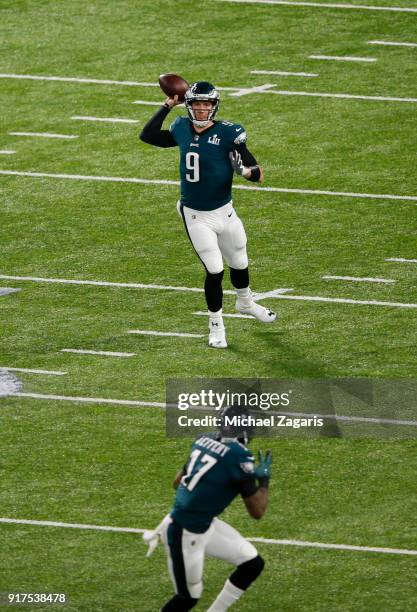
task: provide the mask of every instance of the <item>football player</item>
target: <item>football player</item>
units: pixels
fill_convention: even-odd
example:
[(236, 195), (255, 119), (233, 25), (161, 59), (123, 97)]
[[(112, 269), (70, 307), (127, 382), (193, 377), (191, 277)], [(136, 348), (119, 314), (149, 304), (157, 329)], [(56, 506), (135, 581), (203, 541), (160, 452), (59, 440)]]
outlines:
[(161, 538), (167, 554), (168, 568), (176, 594), (162, 607), (161, 612), (185, 612), (195, 607), (204, 589), (202, 580), (205, 555), (226, 561), (234, 565), (235, 569), (226, 581), (224, 587), (207, 612), (224, 612), (244, 594), (246, 590), (264, 569), (264, 562), (254, 546), (229, 524), (217, 518), (234, 499), (237, 495), (241, 496), (247, 511), (252, 518), (260, 519), (266, 511), (268, 500), (268, 491), (272, 459), (269, 450), (264, 456), (259, 452), (259, 463), (255, 467), (254, 458), (246, 446), (253, 432), (244, 425), (228, 426), (225, 417), (245, 417), (250, 413), (244, 408), (233, 406), (225, 409), (221, 415), (219, 432), (202, 435), (193, 443), (188, 461), (176, 476), (173, 484), (177, 491), (172, 510), (154, 531), (146, 531), (142, 537), (149, 545), (148, 557)]
[(163, 148), (178, 146), (180, 150), (181, 195), (177, 206), (189, 238), (206, 271), (204, 290), (209, 313), (209, 347), (226, 348), (227, 344), (222, 314), (222, 281), (224, 272), (223, 257), (230, 268), (231, 281), (237, 292), (236, 308), (238, 312), (250, 315), (263, 322), (270, 323), (276, 319), (276, 313), (254, 302), (249, 286), (248, 258), (246, 248), (247, 238), (242, 222), (234, 210), (231, 191), (234, 172), (251, 182), (260, 182), (263, 178), (262, 170), (246, 145), (246, 132), (242, 125), (215, 119), (219, 106), (219, 93), (210, 82), (200, 81), (192, 84), (184, 96), (188, 117), (177, 117), (167, 130), (162, 129), (163, 122), (173, 107), (180, 103), (177, 96), (167, 98), (163, 105), (144, 127), (140, 135), (142, 141)]

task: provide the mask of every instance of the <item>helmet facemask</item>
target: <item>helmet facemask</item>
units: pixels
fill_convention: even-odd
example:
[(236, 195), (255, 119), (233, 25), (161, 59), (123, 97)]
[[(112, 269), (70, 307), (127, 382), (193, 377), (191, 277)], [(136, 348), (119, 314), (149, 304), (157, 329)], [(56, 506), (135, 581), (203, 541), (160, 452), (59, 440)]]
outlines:
[[(214, 119), (219, 107), (219, 95), (214, 86), (207, 82), (195, 82), (187, 91), (185, 95), (185, 104), (188, 115), (194, 126), (201, 128), (205, 127)], [(197, 102), (198, 101), (208, 101), (212, 103), (212, 108), (207, 110), (207, 119), (203, 120), (198, 120), (192, 107), (193, 102)]]

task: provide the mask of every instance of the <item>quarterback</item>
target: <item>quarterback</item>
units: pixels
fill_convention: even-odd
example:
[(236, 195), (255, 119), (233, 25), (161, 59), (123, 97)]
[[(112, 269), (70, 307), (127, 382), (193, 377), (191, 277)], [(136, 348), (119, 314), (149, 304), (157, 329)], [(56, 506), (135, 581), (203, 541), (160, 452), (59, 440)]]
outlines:
[(246, 248), (247, 238), (242, 222), (234, 210), (231, 191), (234, 172), (251, 182), (260, 182), (263, 178), (262, 170), (246, 145), (247, 135), (242, 125), (214, 119), (219, 107), (219, 93), (210, 82), (200, 81), (191, 85), (185, 95), (185, 101), (188, 117), (177, 117), (166, 131), (162, 129), (163, 122), (173, 107), (180, 103), (177, 96), (167, 98), (163, 105), (144, 127), (140, 135), (142, 141), (163, 148), (178, 146), (180, 150), (180, 165), (181, 193), (177, 208), (182, 217), (187, 234), (206, 271), (204, 290), (209, 313), (209, 347), (226, 348), (227, 344), (222, 314), (222, 282), (224, 271), (223, 259), (229, 265), (231, 282), (237, 293), (236, 309), (241, 313), (250, 315), (265, 323), (273, 322), (276, 318), (276, 313), (254, 302), (249, 286), (248, 258)]
[(206, 555), (232, 563), (235, 568), (216, 599), (209, 608), (207, 612), (224, 612), (239, 599), (264, 568), (264, 562), (254, 546), (229, 524), (217, 518), (239, 494), (250, 516), (259, 520), (266, 511), (268, 500), (268, 488), (270, 476), (271, 456), (269, 451), (263, 456), (259, 452), (259, 463), (255, 467), (253, 454), (246, 448), (253, 428), (227, 426), (224, 416), (248, 414), (247, 409), (231, 406), (223, 410), (219, 432), (199, 436), (193, 443), (188, 461), (178, 473), (173, 484), (177, 491), (172, 510), (155, 530), (145, 532), (143, 538), (149, 545), (148, 557), (161, 538), (164, 545), (168, 562), (168, 568), (176, 594), (161, 608), (161, 612), (186, 612), (196, 606), (204, 588), (202, 580), (204, 561)]

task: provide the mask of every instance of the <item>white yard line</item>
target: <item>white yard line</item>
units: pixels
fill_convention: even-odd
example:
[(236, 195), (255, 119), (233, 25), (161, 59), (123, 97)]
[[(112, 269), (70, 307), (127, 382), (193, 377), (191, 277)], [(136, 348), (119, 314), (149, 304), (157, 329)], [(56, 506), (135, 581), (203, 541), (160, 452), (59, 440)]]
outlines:
[(263, 70), (253, 70), (249, 72), (252, 74), (264, 74), (284, 76), (293, 76), (312, 77), (316, 77), (320, 76), (316, 73), (294, 72), (279, 71)]
[[(245, 95), (251, 93), (285, 95), (295, 95), (334, 98), (385, 101), (408, 102), (417, 102), (417, 98), (407, 98), (388, 96), (373, 96), (332, 93), (303, 92), (291, 91), (273, 91), (266, 85), (254, 88), (222, 87), (217, 87), (218, 90), (223, 91), (235, 92), (238, 95)], [(81, 79), (69, 77), (38, 76), (32, 75), (0, 74), (0, 78), (21, 79), (26, 79), (43, 81), (45, 80), (71, 82), (110, 84), (159, 87), (157, 83), (146, 83), (123, 81), (118, 81), (91, 79)], [(417, 13), (417, 8), (412, 10)]]
[(417, 259), (413, 259), (397, 258), (386, 258), (385, 261), (392, 262), (412, 263), (417, 263)]
[[(204, 292), (204, 288), (199, 288), (176, 286), (153, 284), (129, 283), (104, 281), (85, 280), (54, 278), (49, 278), (18, 276), (0, 275), (0, 279), (16, 280), (20, 281), (39, 282), (76, 285), (99, 286), (140, 289), (159, 290), (166, 290), (196, 292), (200, 293)], [(234, 295), (237, 293), (232, 290), (224, 290), (223, 293)]]
[(0, 154), (3, 155), (11, 155), (16, 153), (16, 151), (14, 150), (0, 150)]
[[(132, 102), (132, 104), (142, 105), (149, 106), (157, 106), (159, 107), (163, 105), (163, 101), (156, 102), (141, 100), (137, 100)], [(177, 108), (185, 108), (185, 103), (181, 103), (177, 105)]]
[[(254, 320), (254, 316), (248, 315), (237, 313), (232, 313), (228, 314), (223, 312), (221, 316), (228, 318), (241, 318), (250, 319)], [(210, 313), (207, 311), (197, 311), (192, 313), (193, 315), (204, 316), (209, 316)]]
[[(133, 101), (132, 104), (142, 105), (151, 106), (162, 106), (163, 102), (163, 101), (154, 102), (150, 101), (140, 100), (135, 100), (137, 101)], [(184, 106), (182, 105), (177, 105), (180, 106)]]
[[(8, 275), (0, 275), (0, 279), (14, 280), (36, 282), (45, 282), (61, 284), (103, 286), (125, 287), (132, 288), (169, 290), (199, 292), (203, 292), (204, 289), (184, 287), (178, 287), (159, 285), (147, 285), (128, 283), (116, 283), (105, 281), (92, 281), (69, 279), (12, 276)], [(277, 292), (280, 290), (274, 290), (275, 295), (270, 295), (275, 299), (282, 299), (308, 301), (329, 302), (350, 304), (367, 305), (386, 306), (406, 308), (417, 308), (417, 304), (411, 303), (403, 303), (379, 301), (367, 300), (357, 300), (346, 298), (333, 298), (317, 296), (306, 296), (286, 295)], [(225, 290), (224, 293), (235, 295), (235, 291), (231, 290)]]
[(181, 332), (164, 332), (152, 330), (128, 330), (127, 334), (148, 335), (152, 336), (175, 337), (198, 338), (204, 337), (204, 334), (185, 333)]
[(130, 357), (136, 355), (136, 353), (128, 352), (101, 351), (92, 350), (78, 349), (61, 349), (60, 353), (61, 352), (70, 353), (82, 354), (95, 355), (107, 356), (122, 357)]
[(60, 371), (52, 371), (40, 369), (32, 369), (20, 368), (12, 367), (0, 366), (0, 370), (29, 373), (47, 375), (54, 375), (59, 376), (68, 374), (66, 373), (68, 372)]
[(105, 404), (110, 404), (143, 407), (154, 407), (165, 408), (167, 404), (159, 402), (153, 402), (134, 400), (115, 399), (92, 397), (68, 396), (63, 396), (51, 394), (28, 393), (18, 392), (10, 395), (14, 397), (16, 396), (24, 398), (60, 401), (78, 402), (82, 403)]
[(317, 55), (310, 55), (309, 57), (310, 59), (325, 60), (346, 61), (359, 62), (375, 62), (378, 60), (375, 58), (356, 57), (350, 56), (337, 56)]
[(218, 0), (218, 1), (238, 3), (261, 4), (293, 6), (333, 9), (331, 8), (340, 9), (366, 10), (401, 12), (410, 12), (414, 13), (417, 12), (417, 8), (407, 7), (401, 7), (375, 6), (340, 3), (330, 3), (308, 2), (301, 2), (286, 0)]
[(121, 123), (134, 124), (139, 123), (139, 121), (137, 120), (132, 119), (116, 118), (102, 118), (90, 116), (78, 116), (76, 115), (71, 117), (72, 120), (90, 121), (97, 122)]
[(68, 77), (55, 76), (31, 75), (20, 74), (0, 73), (0, 78), (25, 80), (46, 81), (68, 82), (89, 84), (118, 85), (128, 86), (151, 87), (159, 87), (158, 82), (145, 82), (127, 81), (103, 79)]
[(276, 295), (274, 299), (283, 299), (299, 301), (310, 301), (335, 303), (359, 305), (382, 306), (391, 307), (408, 308), (412, 309), (417, 308), (417, 304), (413, 303), (402, 303), (381, 301), (369, 300), (358, 300), (346, 298), (333, 298), (317, 296), (307, 296), (285, 295)]
[[(250, 541), (274, 545), (307, 547), (362, 552), (371, 552), (385, 554), (395, 554), (417, 556), (417, 550), (392, 548), (386, 547), (375, 547), (354, 545), (325, 543), (294, 540), (292, 539), (277, 539), (258, 537), (246, 537)], [(59, 521), (20, 519), (5, 517), (0, 517), (0, 523), (5, 524), (10, 524), (34, 526), (51, 527), (112, 532), (141, 534), (148, 530), (141, 528), (136, 528), (74, 523), (70, 523)]]
[(282, 90), (278, 91), (271, 90), (267, 92), (262, 91), (257, 93), (266, 93), (278, 95), (293, 96), (301, 96), (325, 98), (346, 99), (360, 100), (381, 101), (402, 102), (417, 103), (417, 98), (406, 97), (380, 96), (358, 95), (339, 93), (311, 92)]
[(69, 135), (59, 134), (44, 132), (40, 133), (32, 132), (8, 132), (8, 134), (14, 136), (37, 137), (47, 138), (64, 139), (74, 139), (78, 138), (78, 135)]
[(325, 280), (340, 280), (358, 282), (384, 283), (388, 284), (392, 284), (396, 282), (395, 280), (389, 279), (380, 278), (364, 277), (340, 276), (334, 275), (326, 275), (321, 277)]
[(22, 289), (14, 288), (0, 287), (0, 296), (9, 295), (7, 294), (18, 292)]
[[(67, 401), (79, 403), (84, 403), (125, 405), (139, 407), (150, 407), (166, 409), (169, 407), (177, 408), (175, 404), (170, 405), (160, 402), (152, 402), (136, 400), (128, 400), (107, 398), (68, 396), (63, 396), (52, 394), (26, 393), (21, 392), (13, 392), (8, 395), (31, 399), (41, 399), (59, 401)], [(370, 417), (346, 415), (314, 413), (314, 416), (337, 421), (369, 424), (386, 425), (417, 427), (417, 421), (401, 419), (387, 419), (376, 417)], [(275, 414), (298, 417), (312, 417), (312, 413), (279, 411), (281, 412)], [(206, 410), (206, 407), (195, 407), (196, 410)]]
[[(110, 182), (141, 184), (149, 184), (172, 185), (179, 186), (179, 181), (159, 179), (146, 179), (126, 177), (114, 177), (94, 175), (81, 175), (63, 174), (6, 170), (0, 170), (0, 175), (39, 178), (67, 179), (72, 180), (88, 180)], [(244, 185), (235, 185), (234, 189), (283, 193), (306, 195), (323, 195), (332, 197), (334, 196), (358, 198), (383, 199), (409, 201), (417, 201), (417, 196), (398, 195), (388, 194), (379, 194), (348, 192), (342, 192), (325, 190), (295, 189), (272, 187), (260, 187)]]
[(396, 42), (390, 41), (383, 41), (376, 40), (372, 41), (368, 41), (368, 44), (387, 46), (412, 47), (417, 47), (417, 43)]
[(249, 88), (242, 88), (229, 94), (231, 96), (235, 97), (239, 97), (250, 94), (255, 93), (263, 93), (267, 92), (272, 88), (276, 86), (275, 84), (263, 84), (265, 85), (256, 86)]

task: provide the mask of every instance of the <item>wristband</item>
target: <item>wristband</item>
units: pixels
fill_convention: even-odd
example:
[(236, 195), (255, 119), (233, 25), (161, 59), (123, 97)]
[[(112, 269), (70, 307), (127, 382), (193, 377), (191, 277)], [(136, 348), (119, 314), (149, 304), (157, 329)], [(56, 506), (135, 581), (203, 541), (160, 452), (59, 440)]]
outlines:
[(166, 109), (171, 110), (172, 107), (170, 106), (166, 103), (165, 103), (161, 106)]
[(258, 182), (261, 176), (261, 172), (259, 166), (252, 166), (254, 167), (250, 167), (251, 173), (251, 175), (246, 179), (252, 182)]

